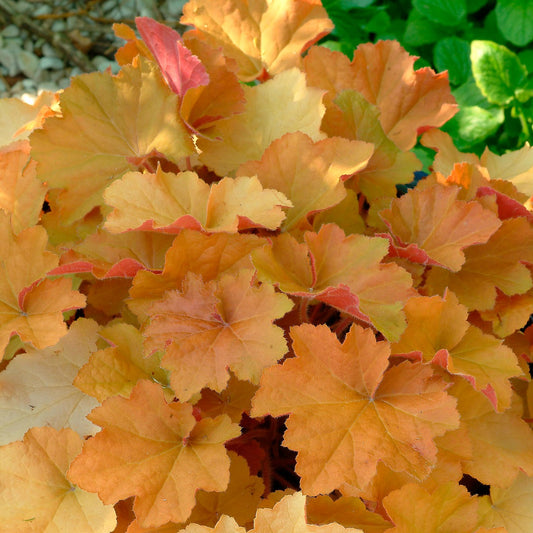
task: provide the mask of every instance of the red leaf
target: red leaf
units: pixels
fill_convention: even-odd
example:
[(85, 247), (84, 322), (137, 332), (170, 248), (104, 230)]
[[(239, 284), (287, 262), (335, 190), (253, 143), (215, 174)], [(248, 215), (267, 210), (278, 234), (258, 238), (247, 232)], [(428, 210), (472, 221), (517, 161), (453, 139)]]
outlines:
[(148, 17), (137, 17), (135, 21), (140, 34), (159, 66), (165, 79), (172, 90), (181, 97), (191, 88), (209, 84), (209, 76), (200, 60), (190, 52), (183, 43), (182, 37), (174, 30)]

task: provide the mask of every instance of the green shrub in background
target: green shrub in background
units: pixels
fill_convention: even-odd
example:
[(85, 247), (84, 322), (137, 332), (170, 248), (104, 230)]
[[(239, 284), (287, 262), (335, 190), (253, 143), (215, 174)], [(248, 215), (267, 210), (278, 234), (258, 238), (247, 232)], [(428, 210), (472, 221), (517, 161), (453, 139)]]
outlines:
[(417, 67), (429, 65), (438, 71), (448, 70), (453, 93), (461, 108), (460, 112), (443, 128), (451, 134), (459, 150), (481, 153), (487, 144), (492, 151), (500, 154), (510, 149), (516, 149), (533, 140), (533, 50), (530, 45), (533, 40), (533, 2), (528, 0), (370, 0), (323, 0), (323, 4), (335, 25), (335, 31), (320, 44), (342, 51), (350, 57), (359, 43), (384, 39), (397, 39), (411, 53), (419, 56)]

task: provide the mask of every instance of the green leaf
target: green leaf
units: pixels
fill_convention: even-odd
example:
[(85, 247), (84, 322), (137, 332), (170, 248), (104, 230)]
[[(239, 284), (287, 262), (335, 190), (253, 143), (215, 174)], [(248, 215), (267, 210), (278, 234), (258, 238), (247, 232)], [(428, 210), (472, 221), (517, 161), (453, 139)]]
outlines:
[(435, 43), (445, 35), (447, 34), (448, 30), (443, 26), (437, 24), (427, 19), (416, 10), (412, 10), (409, 14), (403, 40), (409, 45), (415, 47)]
[(381, 34), (385, 32), (389, 29), (391, 22), (390, 16), (388, 15), (386, 11), (380, 10), (374, 15), (364, 27), (367, 32), (372, 33)]
[(533, 50), (531, 49), (525, 49), (518, 53), (518, 56), (523, 65), (524, 65), (529, 73), (533, 73)]
[(462, 107), (458, 113), (446, 124), (446, 131), (452, 135), (456, 139), (461, 139), (457, 146), (459, 149), (476, 145), (495, 133), (504, 121), (504, 113), (502, 109), (497, 109), (488, 110), (478, 106), (472, 106), (468, 107)]
[(470, 13), (475, 13), (487, 4), (489, 0), (467, 0), (466, 2), (467, 12)]
[(495, 10), (498, 27), (506, 39), (517, 46), (525, 46), (533, 40), (533, 2), (530, 0), (498, 0)]
[(482, 92), (490, 102), (503, 106), (510, 104), (515, 97), (516, 90), (526, 81), (527, 71), (516, 55), (506, 47), (490, 41), (473, 41), (471, 47), (471, 57), (473, 74), (477, 84)]
[(413, 0), (413, 5), (418, 12), (433, 22), (447, 26), (457, 26), (466, 20), (467, 9), (466, 4), (466, 0)]
[(434, 62), (438, 71), (448, 70), (450, 83), (454, 85), (459, 85), (465, 82), (468, 78), (471, 72), (470, 53), (470, 47), (468, 42), (462, 39), (452, 36), (441, 40), (435, 45), (434, 52)]
[(466, 82), (452, 91), (452, 93), (460, 107), (469, 106), (478, 106), (487, 109), (490, 107), (494, 107), (481, 92), (474, 78), (470, 77)]

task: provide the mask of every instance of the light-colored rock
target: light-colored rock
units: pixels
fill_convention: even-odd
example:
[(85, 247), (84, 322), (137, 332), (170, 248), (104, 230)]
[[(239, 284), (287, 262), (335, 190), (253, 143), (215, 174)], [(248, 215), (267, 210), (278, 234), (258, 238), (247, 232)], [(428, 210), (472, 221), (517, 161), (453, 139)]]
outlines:
[(33, 53), (26, 50), (21, 50), (17, 57), (17, 61), (20, 69), (24, 75), (31, 79), (35, 78), (38, 74), (40, 67), (40, 62), (38, 57)]

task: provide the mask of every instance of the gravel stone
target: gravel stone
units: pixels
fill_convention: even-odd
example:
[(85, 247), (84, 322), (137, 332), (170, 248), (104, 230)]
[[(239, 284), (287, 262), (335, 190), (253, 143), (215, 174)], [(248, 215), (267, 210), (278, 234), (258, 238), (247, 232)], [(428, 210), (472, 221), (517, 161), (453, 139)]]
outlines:
[(36, 78), (38, 74), (39, 70), (40, 64), (39, 58), (34, 54), (30, 52), (25, 50), (21, 50), (17, 57), (17, 61), (21, 72), (26, 76), (32, 80)]
[[(124, 41), (115, 37), (112, 30), (112, 22), (124, 22), (131, 26), (135, 16), (146, 16), (170, 22), (179, 22), (183, 6), (188, 0), (108, 0), (92, 2), (83, 2), (79, 0), (16, 0), (17, 10), (29, 17), (53, 14), (55, 19), (34, 19), (53, 32), (62, 33), (72, 46), (78, 46), (94, 66), (94, 70), (103, 71), (110, 67), (113, 74), (119, 73), (120, 67), (114, 60), (114, 54)], [(56, 91), (69, 86), (71, 77), (83, 74), (80, 68), (71, 62), (59, 51), (43, 38), (18, 27), (14, 24), (9, 24), (0, 30), (0, 98), (25, 95), (34, 97), (42, 90)], [(73, 29), (78, 36), (85, 37), (85, 40), (69, 34)], [(109, 19), (109, 22), (101, 22), (101, 19)], [(85, 9), (89, 10), (88, 17)]]
[(3, 37), (18, 37), (19, 35), (19, 29), (16, 25), (10, 24), (3, 29), (2, 32)]
[(0, 50), (0, 63), (5, 69), (8, 76), (15, 76), (20, 72), (16, 58), (16, 55), (11, 48), (4, 48)]

